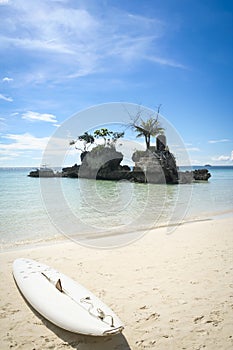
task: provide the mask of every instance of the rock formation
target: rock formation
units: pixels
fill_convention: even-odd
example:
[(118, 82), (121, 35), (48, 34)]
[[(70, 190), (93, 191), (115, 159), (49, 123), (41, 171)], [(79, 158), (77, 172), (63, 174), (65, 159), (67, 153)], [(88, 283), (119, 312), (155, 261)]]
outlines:
[(30, 172), (28, 175), (30, 177), (56, 177), (61, 175), (59, 174), (54, 172), (53, 169), (47, 168), (41, 168)]
[(123, 159), (123, 153), (119, 152), (113, 147), (108, 147), (98, 146), (90, 152), (83, 152), (81, 155), (82, 164), (78, 166), (77, 163), (75, 166), (62, 169), (62, 173), (64, 177), (76, 177), (92, 179), (105, 180), (124, 180), (122, 179), (132, 180), (131, 170), (127, 165), (119, 165)]
[(209, 169), (198, 169), (193, 171), (193, 176), (194, 180), (199, 181), (207, 181), (211, 176), (211, 175), (208, 170)]
[(98, 146), (94, 148), (89, 152), (83, 152), (81, 155), (81, 160), (82, 162), (80, 166), (76, 165), (75, 166), (63, 169), (62, 176), (67, 177), (75, 177), (106, 180), (123, 180), (125, 179), (133, 182), (148, 183), (169, 183), (173, 184), (178, 183), (178, 175), (176, 163), (174, 156), (171, 154), (166, 145), (166, 140), (165, 136), (157, 137), (157, 146), (145, 151), (136, 151), (131, 158), (136, 163), (132, 171), (128, 166), (121, 165), (123, 158), (123, 153), (116, 151), (115, 147), (110, 147)]
[(190, 183), (194, 181), (208, 181), (208, 180), (211, 176), (211, 175), (208, 170), (209, 169), (196, 169), (198, 170), (191, 171), (179, 172), (179, 183), (183, 184)]
[(81, 153), (81, 164), (63, 168), (61, 173), (54, 173), (52, 169), (46, 168), (30, 172), (29, 176), (34, 177), (56, 177), (58, 176), (74, 178), (83, 178), (99, 180), (125, 180), (142, 183), (168, 184), (189, 183), (196, 181), (207, 181), (211, 175), (206, 168), (193, 171), (179, 172), (177, 167), (175, 158), (166, 145), (166, 138), (164, 135), (160, 135), (156, 141), (156, 145), (145, 151), (137, 151), (133, 153), (132, 158), (135, 164), (132, 170), (126, 165), (121, 165), (123, 158), (123, 153), (116, 151), (115, 146), (108, 146), (100, 145), (94, 148), (89, 152), (86, 151)]
[(150, 147), (150, 149), (145, 151), (137, 151), (133, 154), (132, 159), (135, 163), (136, 169), (141, 169), (145, 175), (144, 182), (153, 183), (158, 183), (178, 184), (178, 174), (176, 162), (174, 157), (172, 153), (170, 153), (166, 144), (166, 139), (165, 135), (159, 135), (156, 140), (156, 147)]

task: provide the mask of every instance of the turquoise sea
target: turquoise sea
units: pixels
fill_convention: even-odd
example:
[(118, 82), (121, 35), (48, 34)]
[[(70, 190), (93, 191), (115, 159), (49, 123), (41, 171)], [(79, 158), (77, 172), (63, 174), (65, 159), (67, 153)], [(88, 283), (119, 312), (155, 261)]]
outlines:
[(72, 237), (89, 237), (93, 238), (104, 235), (118, 234), (122, 236), (139, 230), (143, 232), (151, 228), (167, 225), (173, 227), (182, 222), (195, 220), (210, 219), (217, 216), (228, 215), (233, 215), (233, 166), (213, 166), (209, 168), (211, 176), (208, 182), (199, 182), (191, 184), (171, 185), (136, 184), (123, 181), (118, 182), (108, 181), (97, 181), (82, 179), (54, 178), (41, 179), (28, 177), (29, 168), (0, 168), (0, 194), (1, 198), (0, 213), (0, 231), (1, 249), (5, 250), (17, 246), (23, 246), (27, 244), (45, 243), (52, 239), (67, 236)]

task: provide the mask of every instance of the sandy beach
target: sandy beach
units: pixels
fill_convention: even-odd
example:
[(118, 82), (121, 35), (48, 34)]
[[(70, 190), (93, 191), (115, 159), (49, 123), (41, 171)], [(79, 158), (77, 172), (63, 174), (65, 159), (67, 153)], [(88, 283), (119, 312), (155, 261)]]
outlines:
[[(87, 248), (70, 241), (66, 241), (38, 247), (20, 249), (1, 253), (0, 316), (0, 350), (11, 349), (37, 350), (44, 349), (114, 350), (159, 349), (190, 349), (229, 350), (233, 348), (233, 217), (226, 218), (187, 223), (179, 226), (171, 235), (166, 234), (166, 228), (152, 230), (143, 237), (130, 245), (116, 249), (106, 250)], [(24, 300), (16, 287), (12, 274), (13, 260), (20, 257), (32, 258), (49, 265), (68, 275), (92, 291), (114, 310), (126, 325), (122, 334), (111, 337), (99, 338), (74, 334), (56, 327), (33, 310)]]

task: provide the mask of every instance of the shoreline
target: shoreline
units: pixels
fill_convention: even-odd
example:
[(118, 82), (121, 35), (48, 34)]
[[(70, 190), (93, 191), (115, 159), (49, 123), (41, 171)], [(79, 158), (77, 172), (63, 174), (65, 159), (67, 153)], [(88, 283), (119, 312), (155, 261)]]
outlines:
[[(82, 246), (69, 240), (47, 245), (13, 250), (0, 253), (1, 269), (0, 302), (0, 346), (2, 350), (13, 348), (21, 350), (36, 349), (59, 349), (100, 350), (183, 349), (193, 349), (230, 350), (233, 346), (233, 260), (232, 256), (233, 240), (233, 216), (225, 218), (191, 222), (178, 226), (172, 235), (167, 235), (165, 227), (152, 230), (133, 243), (116, 249), (95, 249)], [(17, 289), (12, 276), (12, 263), (18, 257), (25, 257), (37, 260), (57, 269), (82, 284), (112, 308), (126, 325), (122, 335), (104, 338), (97, 338), (70, 333), (51, 324), (27, 305)]]
[(46, 239), (39, 239), (23, 241), (19, 241), (12, 243), (2, 243), (0, 247), (0, 255), (5, 252), (19, 250), (26, 248), (27, 249), (32, 249), (57, 244), (61, 244), (68, 241), (74, 242), (84, 246), (88, 246), (88, 244), (84, 242), (94, 240), (105, 238), (110, 238), (116, 236), (129, 235), (136, 231), (138, 232), (142, 232), (136, 240), (141, 238), (146, 235), (151, 231), (166, 228), (167, 230), (174, 227), (175, 229), (181, 225), (185, 225), (191, 223), (213, 220), (219, 220), (233, 217), (233, 210), (227, 210), (220, 212), (215, 212), (205, 213), (202, 215), (186, 217), (180, 222), (170, 222), (169, 224), (162, 222), (155, 226), (146, 227), (146, 226), (139, 228), (132, 227), (132, 230), (122, 231), (119, 233), (114, 230), (106, 232), (101, 233), (97, 233), (94, 237), (92, 233), (86, 233), (82, 235), (70, 237), (58, 232), (57, 236)]

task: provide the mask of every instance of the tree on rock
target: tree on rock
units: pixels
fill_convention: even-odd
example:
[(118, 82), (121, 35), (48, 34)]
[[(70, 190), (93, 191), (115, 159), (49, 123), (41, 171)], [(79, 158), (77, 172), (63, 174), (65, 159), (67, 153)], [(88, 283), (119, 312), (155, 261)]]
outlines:
[(124, 136), (124, 132), (115, 132), (111, 131), (106, 128), (100, 128), (102, 129), (95, 130), (94, 135), (97, 138), (103, 138), (104, 140), (104, 146), (108, 145), (109, 146), (115, 146), (116, 142), (118, 139), (123, 137)]
[(142, 137), (142, 135), (145, 139), (147, 151), (148, 150), (150, 149), (151, 138), (159, 135), (163, 135), (164, 133), (164, 129), (161, 125), (158, 116), (159, 118), (159, 112), (160, 106), (159, 106), (156, 117), (150, 117), (146, 120), (142, 119), (140, 111), (138, 112), (136, 116), (133, 120), (131, 124), (132, 128), (137, 132), (137, 137)]
[(94, 135), (96, 138), (100, 138), (99, 137), (104, 139), (104, 146), (105, 146), (107, 142), (107, 138), (111, 136), (112, 132), (110, 131), (106, 128), (102, 128), (94, 131)]
[(74, 140), (70, 141), (70, 145), (74, 145), (78, 142), (76, 141), (82, 141), (82, 148), (77, 146), (74, 147), (77, 149), (78, 149), (83, 152), (86, 152), (90, 146), (91, 145), (93, 144), (95, 140), (93, 136), (87, 132), (86, 132), (82, 135), (78, 136), (77, 140)]

